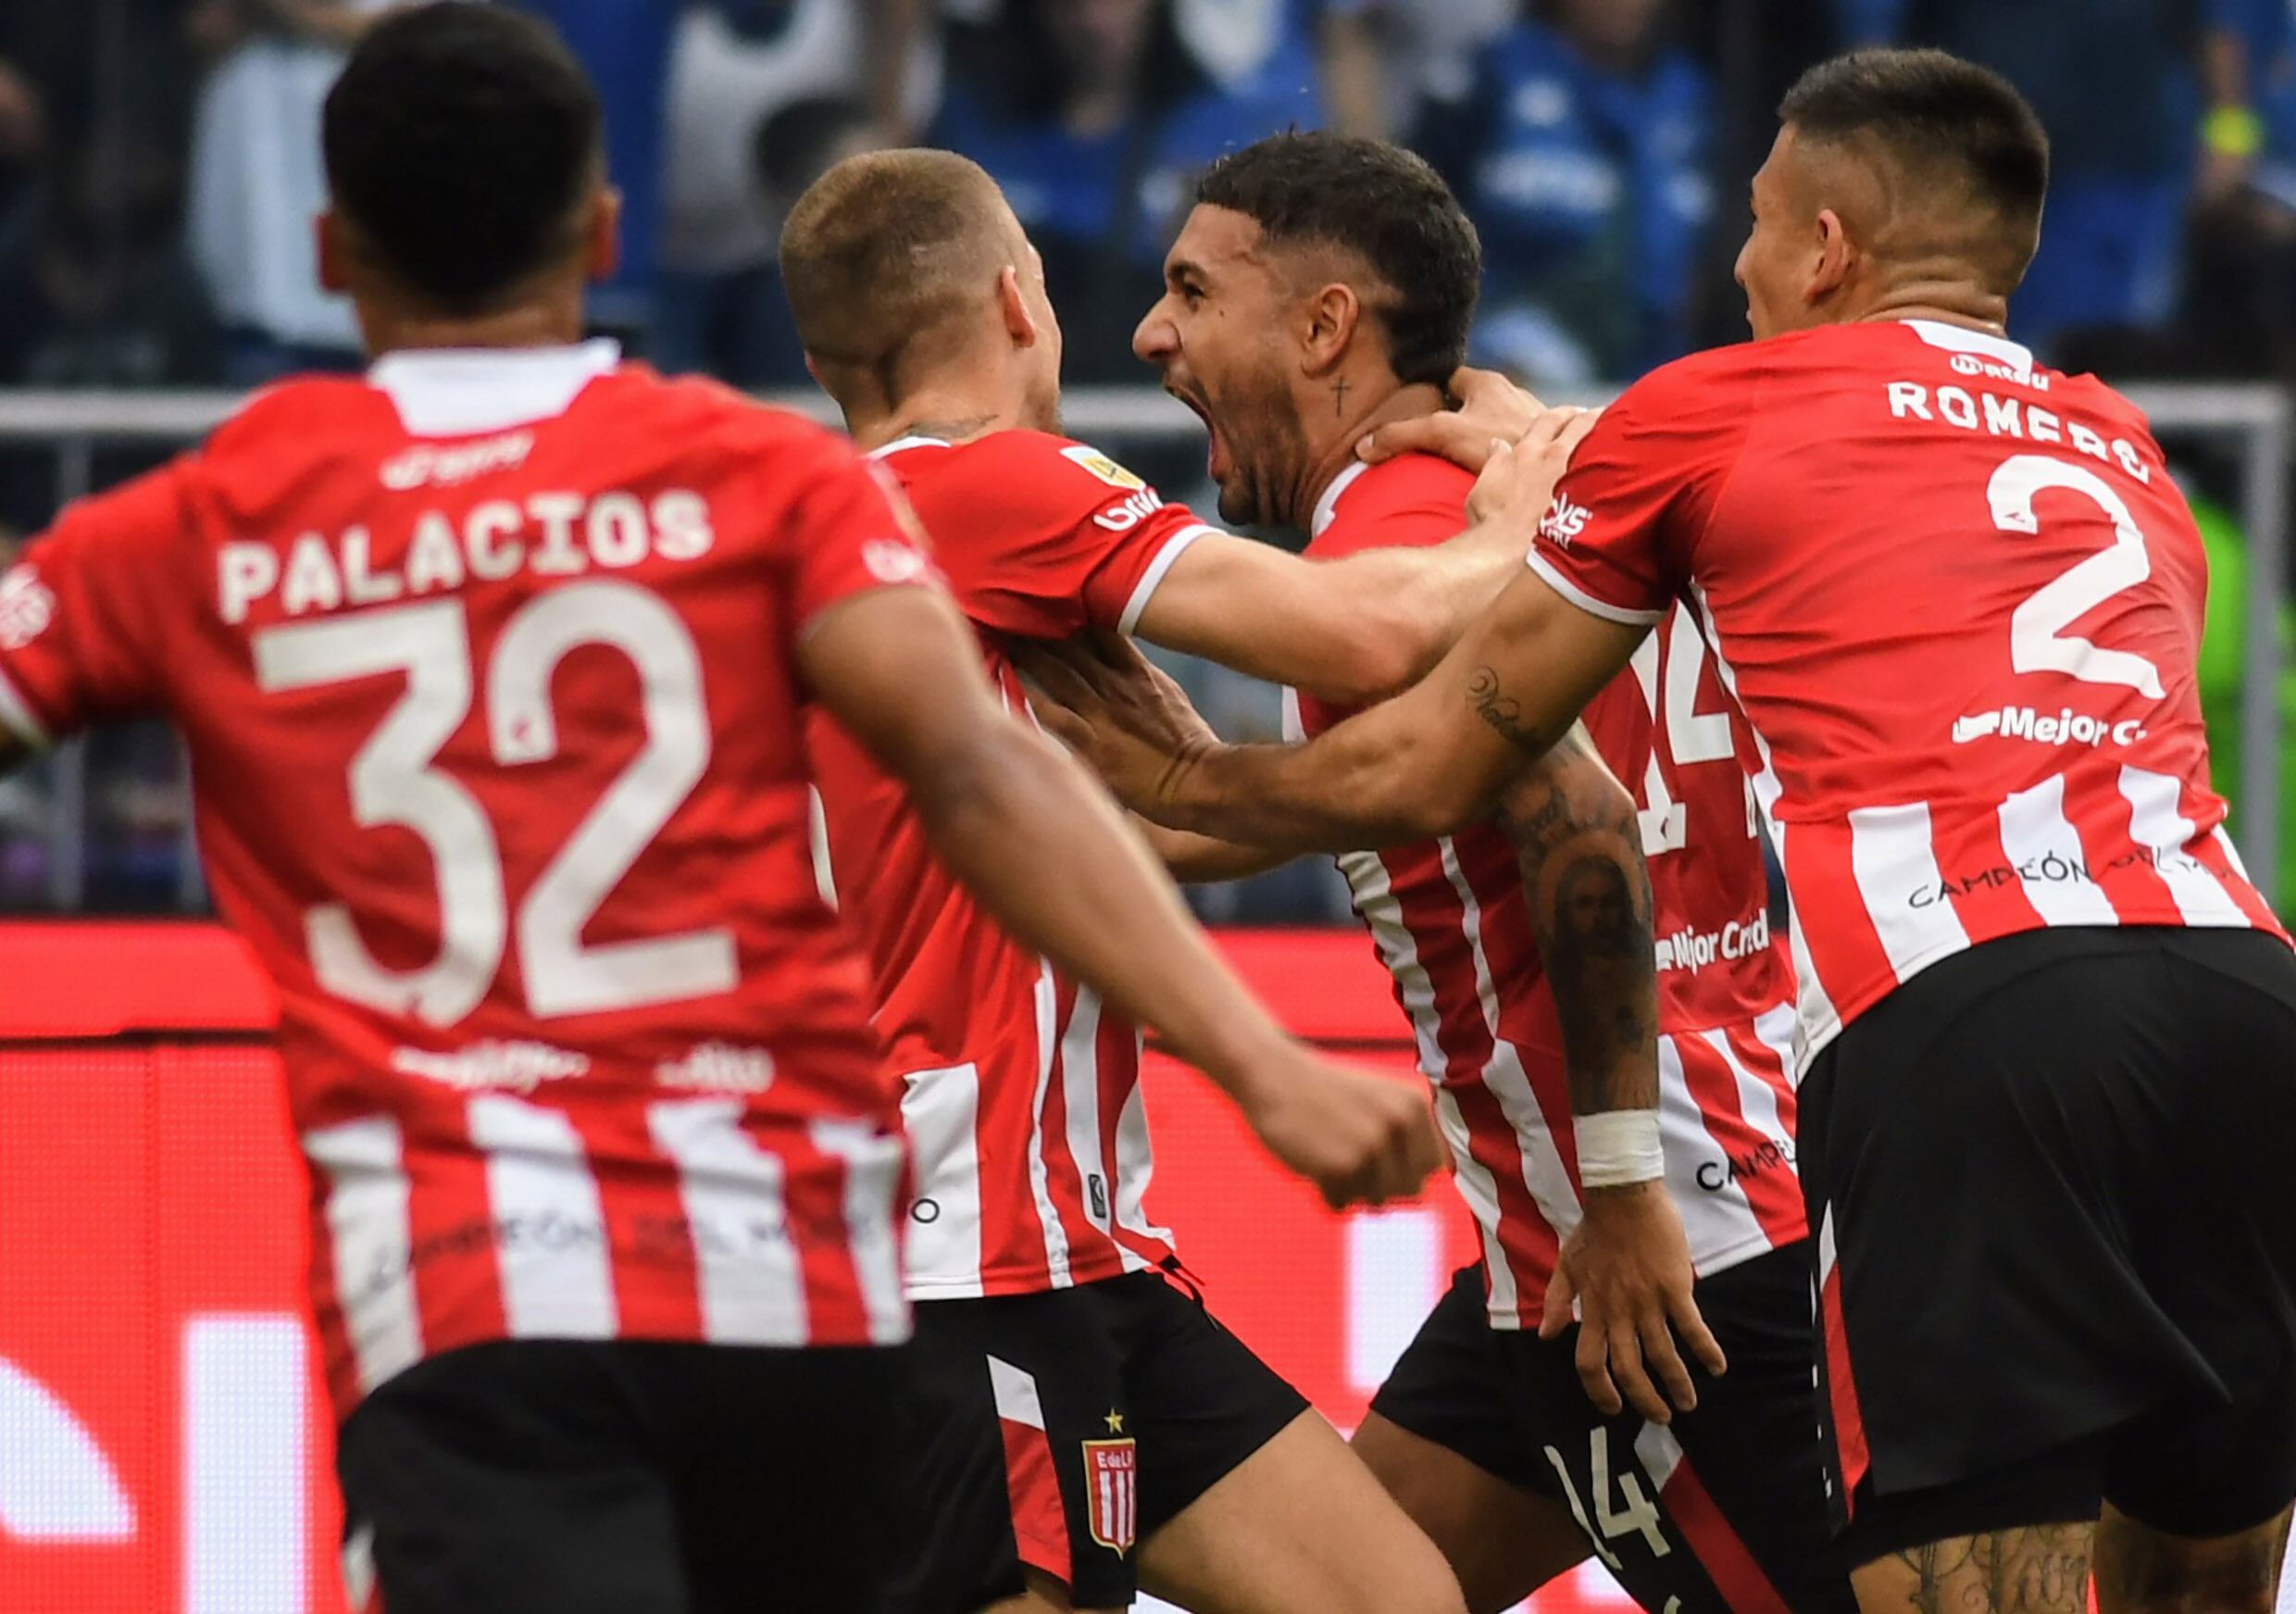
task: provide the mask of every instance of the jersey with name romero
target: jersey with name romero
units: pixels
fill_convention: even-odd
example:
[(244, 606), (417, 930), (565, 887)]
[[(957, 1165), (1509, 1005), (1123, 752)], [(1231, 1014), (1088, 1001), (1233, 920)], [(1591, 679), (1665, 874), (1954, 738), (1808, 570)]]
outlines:
[[(878, 1028), (904, 1088), (903, 1113), (917, 1159), (907, 1245), (909, 1292), (917, 1300), (1032, 1293), (1145, 1270), (1171, 1258), (1170, 1234), (1150, 1223), (1142, 1199), (1152, 1168), (1136, 1027), (1102, 1007), (1098, 996), (1011, 939), (938, 862), (903, 790), (825, 719), (812, 735), (832, 861), (842, 907), (858, 920), (876, 973)], [(988, 669), (1009, 710), (1029, 718), (1027, 696), (1001, 645), (1006, 637), (1059, 638), (1093, 627), (1129, 632), (1173, 561), (1209, 529), (1093, 448), (1042, 432), (1008, 430), (955, 445), (931, 438), (905, 438), (876, 452), (906, 492), (961, 606), (981, 632)]]
[[(1741, 731), (1693, 622), (1678, 615), (1590, 706), (1585, 721), (1597, 750), (1636, 797), (1655, 906), (1660, 996), (1660, 1107), (1668, 1192), (1680, 1212), (1698, 1271), (1708, 1274), (1803, 1237), (1805, 1225), (1792, 1154), (1791, 973), (1781, 944), (1771, 937), (1756, 820), (1737, 757)], [(1558, 1249), (1581, 1215), (1575, 1133), (1560, 1030), (1512, 845), (1497, 827), (1479, 826), (1431, 842), (1338, 859), (1406, 1014), (1456, 1163), (1455, 1181), (1481, 1232), (1493, 1326), (1537, 1327)], [(1372, 547), (1437, 544), (1460, 531), (1472, 476), (1443, 461), (1413, 456), (1343, 472), (1318, 502), (1308, 555), (1326, 559)], [(1317, 733), (1347, 715), (1294, 692), (1286, 700), (1298, 734)]]
[(815, 887), (794, 647), (811, 621), (862, 590), (933, 585), (930, 565), (876, 472), (832, 434), (707, 383), (663, 381), (595, 343), (580, 348), (391, 355), (362, 379), (298, 380), (259, 394), (193, 455), (68, 511), (0, 585), (0, 719), (34, 743), (103, 719), (156, 711), (181, 725), (197, 779), (197, 832), (218, 906), (280, 985), (289, 1103), (314, 1176), (314, 1296), (331, 1391), (340, 1409), (427, 1354), (492, 1338), (631, 1336), (778, 1345), (870, 1344), (905, 1337), (895, 1203), (905, 1160), (893, 1098), (867, 1028), (866, 967)]
[(1581, 608), (1626, 623), (1654, 622), (1679, 598), (1698, 611), (1756, 742), (1755, 786), (1770, 816), (1791, 895), (1803, 1043), (1813, 1053), (1865, 1009), (1931, 963), (1989, 940), (2044, 926), (2166, 925), (2280, 928), (2242, 871), (2213, 791), (2194, 674), (2205, 588), (2203, 550), (2189, 511), (2140, 412), (2100, 382), (2045, 369), (2015, 343), (1939, 322), (1890, 321), (1829, 327), (1695, 356), (1661, 369), (1627, 392), (1578, 449), (1529, 557), (1532, 569)]

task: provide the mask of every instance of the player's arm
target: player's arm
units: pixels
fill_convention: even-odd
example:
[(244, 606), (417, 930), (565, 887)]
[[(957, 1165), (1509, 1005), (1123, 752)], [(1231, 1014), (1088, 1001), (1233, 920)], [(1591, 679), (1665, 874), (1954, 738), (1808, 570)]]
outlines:
[(1574, 726), (1536, 765), (1523, 771), (1503, 793), (1498, 818), (1517, 854), (1533, 934), (1551, 985), (1564, 1044), (1567, 1083), (1578, 1137), (1583, 1217), (1564, 1245), (1544, 1301), (1541, 1335), (1556, 1338), (1570, 1323), (1575, 1300), (1585, 1314), (1575, 1355), (1590, 1397), (1608, 1415), (1628, 1404), (1658, 1421), (1696, 1406), (1696, 1392), (1676, 1345), (1675, 1330), (1715, 1373), (1727, 1365), (1693, 1299), (1694, 1270), (1678, 1214), (1666, 1194), (1658, 1138), (1657, 1003), (1653, 899), (1633, 800), (1595, 751), (1583, 728)]
[(1444, 835), (1491, 816), (1505, 785), (1566, 733), (1587, 701), (1624, 666), (1646, 630), (1600, 619), (1565, 600), (1536, 574), (1523, 572), (1428, 677), (1400, 695), (1345, 720), (1305, 744), (1224, 745), (1205, 737), (1192, 713), (1177, 714), (1136, 652), (1104, 639), (1044, 646), (1021, 654), (1030, 677), (1061, 710), (1041, 703), (1047, 724), (1094, 767), (1132, 810), (1168, 826), (1292, 854), (1375, 848)]
[[(1133, 630), (1147, 640), (1344, 706), (1366, 706), (1408, 686), (1433, 667), (1520, 568), (1531, 539), (1516, 519), (1504, 512), (1438, 545), (1369, 549), (1329, 561), (1307, 559), (1260, 543), (1222, 533), (1206, 533), (1180, 554), (1145, 603)], [(1556, 408), (1535, 418), (1514, 452), (1527, 485), (1516, 494), (1541, 512), (1595, 417), (1584, 411)]]
[(1173, 830), (1135, 816), (1131, 823), (1172, 879), (1181, 883), (1215, 883), (1244, 879), (1273, 870), (1292, 860), (1291, 854), (1228, 841), (1187, 831)]
[(974, 639), (951, 601), (934, 589), (888, 588), (852, 594), (817, 615), (799, 652), (807, 685), (874, 757), (904, 783), (939, 857), (1015, 936), (1095, 988), (1119, 1010), (1151, 1026), (1234, 1097), (1269, 1148), (1337, 1204), (1389, 1199), (1416, 1190), (1439, 1157), (1423, 1100), (1404, 1086), (1321, 1062), (1281, 1031), (1229, 971), (1117, 810), (1067, 755), (1002, 710), (983, 676)]

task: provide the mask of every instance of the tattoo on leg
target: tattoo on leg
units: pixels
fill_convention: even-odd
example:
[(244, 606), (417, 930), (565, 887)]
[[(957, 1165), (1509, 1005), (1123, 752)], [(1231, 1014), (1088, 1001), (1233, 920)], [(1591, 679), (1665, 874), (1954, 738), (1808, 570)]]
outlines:
[[(2086, 1614), (2093, 1525), (2080, 1522), (2019, 1528), (1934, 1543), (1901, 1551), (1861, 1572), (1861, 1580), (1870, 1580), (1874, 1570), (1895, 1564), (1904, 1573), (1890, 1577), (1903, 1586), (1906, 1608), (1917, 1614)], [(1861, 1603), (1873, 1608), (1861, 1587)]]

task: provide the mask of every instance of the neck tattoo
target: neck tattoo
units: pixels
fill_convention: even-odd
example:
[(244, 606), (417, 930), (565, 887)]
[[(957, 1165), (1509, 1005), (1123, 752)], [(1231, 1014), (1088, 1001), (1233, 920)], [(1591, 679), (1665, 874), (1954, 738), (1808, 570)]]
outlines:
[(1344, 400), (1346, 393), (1352, 390), (1351, 383), (1342, 378), (1334, 381), (1332, 387), (1335, 404), (1335, 418), (1343, 417), (1345, 408)]

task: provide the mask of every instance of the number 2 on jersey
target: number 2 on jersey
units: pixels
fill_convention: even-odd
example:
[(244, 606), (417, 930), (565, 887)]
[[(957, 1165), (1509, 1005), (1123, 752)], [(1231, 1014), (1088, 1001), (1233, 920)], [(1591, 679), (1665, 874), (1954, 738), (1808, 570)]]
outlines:
[[(639, 671), (647, 742), (529, 890), (518, 914), (518, 939), (528, 1007), (538, 1018), (605, 1011), (730, 991), (739, 982), (733, 939), (723, 928), (589, 946), (581, 931), (705, 774), (712, 752), (698, 651), (681, 619), (654, 593), (628, 582), (594, 580), (550, 592), (523, 606), (501, 633), (487, 675), (487, 728), (493, 759), (505, 768), (549, 759), (559, 748), (550, 681), (559, 663), (578, 646), (599, 644), (625, 655)], [(446, 1027), (462, 1020), (484, 999), (505, 959), (509, 928), (502, 858), (493, 825), (469, 790), (431, 764), (469, 714), (476, 695), (466, 612), (459, 601), (444, 600), (335, 620), (268, 629), (253, 640), (257, 681), (265, 691), (300, 689), (393, 672), (405, 675), (406, 692), (349, 766), (353, 812), (359, 826), (398, 825), (422, 837), (435, 865), (441, 919), (441, 949), (429, 966), (403, 972), (383, 968), (362, 943), (346, 904), (320, 904), (305, 918), (314, 973), (321, 985), (347, 1000)]]
[(2029, 535), (2040, 532), (2035, 500), (2045, 490), (2078, 492), (2103, 508), (2115, 529), (2114, 544), (2077, 563), (2028, 597), (2012, 614), (2011, 665), (2015, 673), (2062, 671), (2079, 682), (2127, 686), (2156, 700), (2165, 698), (2158, 669), (2152, 661), (2133, 652), (2107, 649), (2066, 631), (2077, 619), (2115, 594), (2144, 582), (2152, 573), (2145, 539), (2126, 502), (2106, 482), (2087, 468), (2046, 455), (2027, 454), (2007, 458), (1988, 481), (1988, 500), (1995, 525), (2003, 532)]

